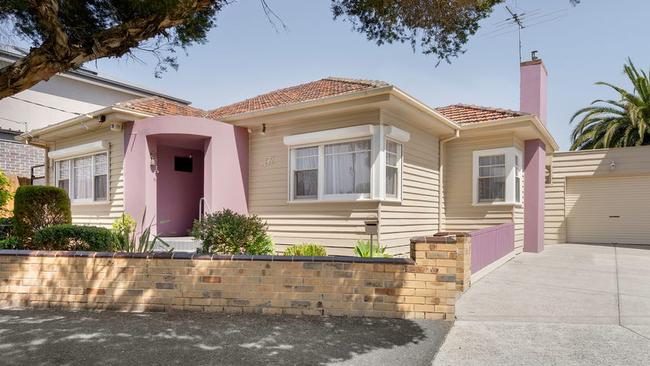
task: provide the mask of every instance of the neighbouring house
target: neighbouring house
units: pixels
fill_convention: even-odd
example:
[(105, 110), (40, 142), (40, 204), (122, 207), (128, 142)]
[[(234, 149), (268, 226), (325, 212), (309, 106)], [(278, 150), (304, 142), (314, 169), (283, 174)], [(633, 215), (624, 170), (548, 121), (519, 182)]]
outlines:
[[(10, 175), (22, 177), (31, 177), (31, 167), (45, 164), (44, 149), (35, 145), (27, 145), (15, 140), (16, 136), (29, 130), (39, 129), (51, 124), (62, 121), (112, 105), (118, 102), (149, 96), (160, 96), (184, 104), (190, 104), (187, 101), (147, 89), (106, 76), (84, 68), (80, 68), (56, 75), (49, 80), (39, 83), (28, 90), (0, 100), (0, 169)], [(0, 68), (16, 61), (25, 55), (26, 51), (17, 47), (0, 45)], [(42, 172), (35, 172), (35, 176), (42, 175)]]
[(366, 239), (365, 222), (378, 221), (378, 239), (392, 254), (408, 254), (410, 237), (445, 231), (477, 231), (507, 223), (512, 231), (506, 253), (543, 250), (545, 175), (549, 158), (559, 148), (546, 127), (546, 70), (540, 59), (522, 63), (521, 112), (460, 104), (432, 109), (393, 85), (384, 82), (331, 77), (275, 91), (207, 112), (164, 97), (153, 96), (118, 103), (24, 134), (20, 138), (47, 150), (47, 182), (69, 191), (75, 224), (109, 225), (124, 211), (139, 219), (146, 212), (145, 222), (156, 222), (155, 233), (167, 236), (184, 236), (202, 210), (213, 211), (225, 208), (261, 216), (269, 224), (269, 232), (279, 248), (299, 242), (316, 242), (326, 246), (329, 254), (349, 254), (358, 239)]

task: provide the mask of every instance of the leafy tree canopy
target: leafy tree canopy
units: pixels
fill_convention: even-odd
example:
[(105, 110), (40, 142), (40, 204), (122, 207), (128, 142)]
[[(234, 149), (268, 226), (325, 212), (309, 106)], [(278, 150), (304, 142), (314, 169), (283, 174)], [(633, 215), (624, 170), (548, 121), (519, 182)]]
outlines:
[[(205, 43), (208, 32), (216, 25), (216, 15), (226, 6), (236, 3), (231, 0), (1, 0), (0, 5), (0, 32), (9, 38), (16, 37), (30, 41), (33, 46), (28, 55), (11, 65), (0, 69), (0, 99), (29, 88), (40, 81), (48, 79), (56, 73), (79, 67), (87, 62), (101, 58), (131, 55), (134, 50), (149, 51), (157, 57), (158, 63), (155, 71), (157, 75), (169, 67), (177, 68), (174, 52), (196, 43)], [(334, 18), (351, 21), (354, 29), (379, 45), (396, 42), (410, 43), (413, 48), (447, 62), (461, 53), (470, 36), (478, 30), (480, 21), (489, 15), (494, 7), (505, 0), (331, 0), (331, 8)], [(268, 18), (282, 21), (271, 9), (265, 0), (258, 0)], [(580, 0), (568, 0), (574, 4)]]

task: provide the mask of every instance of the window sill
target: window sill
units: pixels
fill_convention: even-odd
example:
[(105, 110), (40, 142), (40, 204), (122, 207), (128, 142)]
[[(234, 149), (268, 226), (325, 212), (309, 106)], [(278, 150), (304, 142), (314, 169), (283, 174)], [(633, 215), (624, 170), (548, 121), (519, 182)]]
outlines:
[(509, 202), (498, 202), (490, 203), (484, 202), (486, 203), (473, 203), (472, 206), (478, 206), (476, 207), (485, 206), (506, 206), (523, 207), (523, 203)]
[(110, 201), (106, 200), (104, 201), (71, 201), (71, 206), (97, 206), (106, 205), (110, 204)]
[(329, 203), (344, 203), (373, 202), (377, 203), (382, 202), (397, 203), (401, 203), (401, 200), (393, 199), (384, 199), (364, 198), (354, 199), (349, 199), (315, 199), (293, 200), (288, 200), (286, 203), (291, 205), (296, 204), (306, 204)]

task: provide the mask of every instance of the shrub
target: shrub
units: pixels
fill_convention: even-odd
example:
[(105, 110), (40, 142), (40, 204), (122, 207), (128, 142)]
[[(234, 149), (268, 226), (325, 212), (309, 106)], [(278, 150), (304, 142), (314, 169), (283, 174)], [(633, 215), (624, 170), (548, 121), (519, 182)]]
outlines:
[(326, 251), (324, 247), (318, 244), (310, 243), (304, 243), (297, 245), (293, 245), (287, 248), (284, 252), (284, 256), (325, 256), (327, 255)]
[(0, 249), (23, 249), (22, 242), (19, 238), (15, 237), (8, 237), (0, 240)]
[[(354, 251), (357, 256), (367, 258), (371, 257), (370, 252), (371, 254), (371, 249), (370, 242), (366, 240), (358, 240), (356, 245)], [(385, 252), (386, 247), (381, 247), (379, 243), (373, 243), (372, 250), (372, 257), (377, 258), (389, 258), (393, 256)]]
[(113, 222), (112, 227), (112, 231), (115, 236), (118, 251), (127, 251), (130, 246), (131, 239), (135, 232), (136, 227), (136, 223), (134, 219), (127, 213), (123, 213), (120, 217)]
[(29, 243), (33, 237), (35, 232), (45, 227), (60, 224), (70, 224), (71, 220), (70, 201), (66, 192), (62, 189), (49, 186), (22, 186), (17, 189), (14, 200), (15, 235), (20, 238)]
[(71, 225), (72, 224), (62, 224), (45, 227), (39, 230), (34, 236), (32, 243), (32, 248), (40, 250), (77, 250), (100, 251), (112, 251), (115, 246), (115, 238), (112, 232), (108, 229), (100, 227)]
[(273, 243), (270, 237), (266, 233), (267, 227), (266, 223), (256, 216), (249, 216), (236, 213), (226, 208), (225, 210), (210, 214), (201, 220), (195, 220), (192, 230), (192, 234), (195, 238), (203, 241), (202, 252), (207, 253), (232, 254), (253, 254), (257, 255), (273, 253)]
[(2, 217), (4, 218), (0, 218), (0, 240), (3, 240), (13, 236), (14, 226), (14, 218), (12, 217)]

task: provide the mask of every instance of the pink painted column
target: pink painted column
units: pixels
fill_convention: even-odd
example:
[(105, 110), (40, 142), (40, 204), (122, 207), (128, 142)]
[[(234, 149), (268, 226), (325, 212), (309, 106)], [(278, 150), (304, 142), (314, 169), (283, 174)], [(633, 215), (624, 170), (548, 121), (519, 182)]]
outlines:
[(546, 158), (545, 145), (540, 139), (525, 140), (524, 175), (524, 252), (541, 252), (544, 248), (544, 206), (545, 184), (545, 162)]
[(547, 81), (548, 73), (541, 59), (536, 59), (530, 61), (522, 62), (520, 66), (520, 111), (526, 112), (536, 115), (542, 123), (546, 124), (547, 118)]

